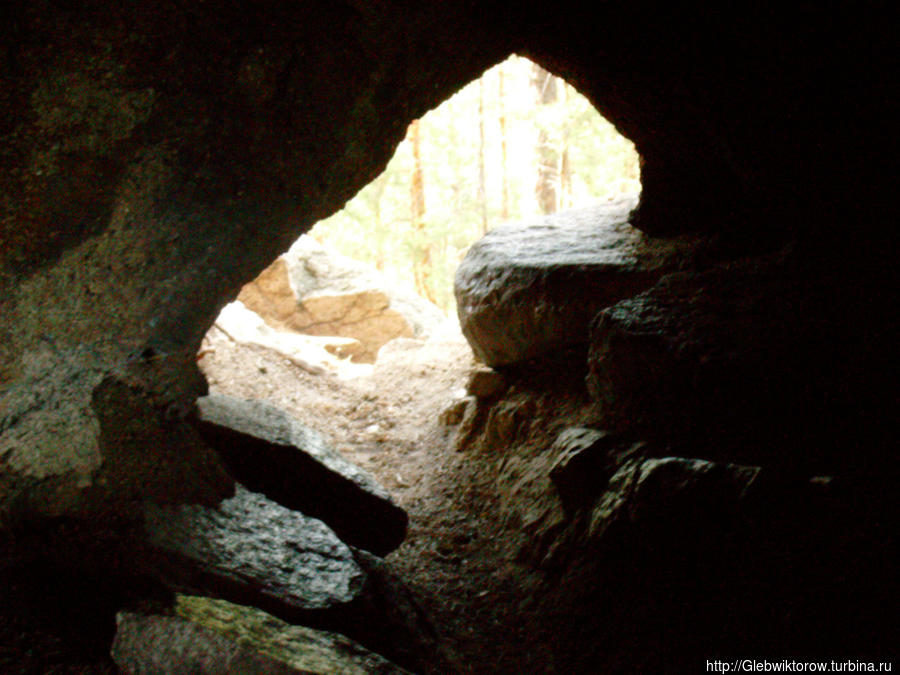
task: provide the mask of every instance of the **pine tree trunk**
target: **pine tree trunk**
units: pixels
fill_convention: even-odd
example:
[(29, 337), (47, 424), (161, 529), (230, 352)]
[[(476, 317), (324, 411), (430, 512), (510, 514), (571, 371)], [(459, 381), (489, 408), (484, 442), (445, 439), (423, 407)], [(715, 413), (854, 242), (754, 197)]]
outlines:
[[(536, 152), (537, 156), (537, 178), (535, 186), (535, 191), (538, 204), (541, 213), (548, 214), (556, 212), (558, 200), (557, 192), (559, 175), (557, 149), (553, 146), (551, 137), (544, 128), (539, 129)], [(548, 105), (554, 103), (557, 99), (557, 85), (556, 78), (538, 65), (534, 64), (532, 83), (536, 90), (536, 105)]]
[(488, 216), (486, 192), (485, 149), (485, 114), (484, 110), (485, 96), (484, 77), (478, 79), (479, 85), (479, 103), (478, 107), (479, 125), (479, 174), (478, 199), (480, 204), (481, 222), (481, 229), (482, 235), (486, 234), (488, 230)]
[(426, 231), (425, 219), (425, 200), (421, 153), (419, 121), (415, 119), (410, 125), (408, 134), (411, 142), (414, 162), (410, 188), (411, 202), (411, 219), (414, 250), (413, 259), (413, 274), (417, 292), (431, 301), (435, 302), (431, 281), (432, 271), (431, 253)]
[[(559, 173), (560, 189), (559, 209), (564, 210), (573, 206), (573, 199), (572, 176), (569, 154), (569, 143), (568, 124), (565, 124), (563, 131)], [(559, 83), (562, 89), (564, 103), (567, 110), (570, 99), (570, 86), (561, 79)]]
[(502, 63), (498, 68), (499, 84), (498, 83), (499, 116), (501, 151), (502, 191), (501, 218), (504, 220), (509, 220), (509, 196), (508, 179), (507, 156), (507, 124), (505, 108), (505, 94), (504, 71)]

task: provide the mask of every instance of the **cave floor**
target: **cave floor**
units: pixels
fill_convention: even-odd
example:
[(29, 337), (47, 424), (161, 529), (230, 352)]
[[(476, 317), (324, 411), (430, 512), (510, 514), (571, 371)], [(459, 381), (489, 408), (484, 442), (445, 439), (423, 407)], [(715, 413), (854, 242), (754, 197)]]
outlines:
[(371, 374), (347, 379), (307, 371), (274, 352), (235, 341), (214, 327), (205, 340), (199, 364), (214, 392), (271, 401), (330, 438), (338, 451), (373, 474), (409, 513), (410, 525), (406, 542), (386, 559), (427, 609), (463, 673), (554, 673), (551, 656), (539, 637), (541, 622), (533, 615), (534, 597), (542, 579), (530, 568), (515, 562), (515, 548), (504, 534), (504, 517), (495, 483), (499, 458), (483, 453), (457, 451), (455, 443), (456, 428), (441, 423), (439, 414), (462, 392), (475, 360), (461, 335), (431, 341), (399, 340), (385, 345)]

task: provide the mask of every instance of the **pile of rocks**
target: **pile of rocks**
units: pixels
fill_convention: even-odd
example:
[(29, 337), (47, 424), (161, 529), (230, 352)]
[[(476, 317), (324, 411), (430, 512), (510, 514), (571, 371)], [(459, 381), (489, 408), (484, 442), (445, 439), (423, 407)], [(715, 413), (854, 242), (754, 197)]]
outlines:
[(228, 471), (237, 480), (233, 496), (214, 505), (145, 503), (140, 531), (143, 571), (176, 592), (198, 597), (177, 596), (174, 604), (151, 612), (121, 612), (112, 656), (125, 672), (257, 672), (261, 673), (408, 672), (394, 662), (417, 672), (443, 672), (450, 667), (428, 618), (381, 558), (401, 544), (406, 534), (408, 516), (371, 476), (336, 453), (323, 437), (270, 403), (213, 394), (198, 400), (198, 428), (203, 439), (222, 456)]
[(338, 336), (355, 339), (356, 344), (341, 346), (340, 354), (350, 356), (354, 362), (373, 363), (380, 347), (392, 339), (403, 337), (428, 337), (445, 319), (443, 313), (434, 305), (414, 293), (393, 287), (376, 269), (342, 255), (320, 244), (310, 236), (304, 235), (288, 250), (242, 290), (237, 299), (276, 329), (318, 336)]

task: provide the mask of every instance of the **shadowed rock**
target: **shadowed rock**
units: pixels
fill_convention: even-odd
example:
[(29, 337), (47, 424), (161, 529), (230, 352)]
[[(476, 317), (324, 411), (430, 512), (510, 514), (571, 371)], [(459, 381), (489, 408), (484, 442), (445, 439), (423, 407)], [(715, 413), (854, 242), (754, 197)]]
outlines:
[(178, 596), (173, 615), (145, 615), (123, 612), (117, 618), (118, 629), (112, 651), (113, 659), (126, 673), (160, 673), (160, 675), (238, 673), (325, 675), (340, 673), (348, 675), (400, 675), (408, 672), (341, 635), (288, 624), (262, 611), (211, 598)]
[(311, 671), (300, 671), (284, 663), (231, 640), (216, 631), (177, 617), (157, 615), (148, 617), (122, 612), (117, 617), (117, 631), (111, 654), (118, 667), (127, 675), (225, 675), (229, 673), (240, 673), (248, 675), (297, 675)]
[[(875, 369), (881, 336), (871, 330), (867, 307), (870, 289), (839, 277), (814, 281), (794, 268), (791, 251), (776, 255), (718, 266), (704, 272), (671, 274), (641, 295), (625, 300), (601, 312), (592, 328), (587, 385), (600, 406), (606, 428), (618, 430), (636, 429), (645, 437), (670, 442), (701, 444), (704, 456), (760, 464), (772, 462), (796, 465), (806, 471), (830, 470), (848, 461), (845, 443), (857, 444), (861, 426), (853, 421), (857, 405), (877, 412), (883, 401), (859, 377)], [(879, 438), (879, 426), (865, 430)]]
[(626, 222), (634, 203), (624, 201), (613, 204), (572, 211), (496, 228), (472, 246), (456, 273), (454, 288), (462, 330), (477, 356), (492, 367), (523, 361), (567, 345), (587, 343), (590, 320), (603, 308), (648, 288), (665, 272), (675, 269), (677, 253), (684, 253), (687, 245), (682, 242), (649, 239)]
[(239, 486), (234, 497), (224, 501), (216, 508), (193, 505), (167, 507), (148, 504), (145, 511), (145, 526), (148, 543), (163, 554), (165, 562), (163, 569), (172, 584), (180, 588), (215, 589), (232, 588), (243, 594), (257, 597), (259, 604), (277, 603), (300, 610), (317, 610), (352, 601), (359, 593), (366, 577), (347, 548), (324, 523), (283, 507)]
[(214, 508), (192, 505), (173, 507), (145, 505), (144, 534), (149, 550), (143, 565), (175, 591), (223, 597), (239, 604), (253, 605), (286, 621), (343, 633), (403, 666), (425, 672), (446, 672), (446, 660), (430, 620), (401, 582), (380, 558), (348, 547), (322, 522), (302, 515), (238, 486), (235, 496)]
[(367, 473), (335, 452), (321, 435), (301, 424), (283, 410), (267, 402), (240, 399), (222, 394), (214, 394), (197, 400), (201, 433), (210, 445), (218, 450), (237, 479), (251, 489), (265, 494), (271, 499), (327, 523), (341, 539), (354, 546), (383, 555), (395, 549), (405, 538), (408, 519), (406, 512), (394, 503), (388, 493)]

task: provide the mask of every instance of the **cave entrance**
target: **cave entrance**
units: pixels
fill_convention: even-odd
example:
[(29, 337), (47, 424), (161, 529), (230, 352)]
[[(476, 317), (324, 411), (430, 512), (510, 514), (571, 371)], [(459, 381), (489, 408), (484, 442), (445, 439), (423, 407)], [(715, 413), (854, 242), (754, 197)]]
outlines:
[(373, 363), (380, 347), (394, 337), (419, 337), (454, 331), (456, 310), (453, 289), (454, 272), (472, 244), (497, 225), (612, 202), (624, 203), (626, 212), (637, 205), (640, 193), (640, 160), (634, 146), (568, 83), (525, 58), (513, 55), (412, 124), (384, 171), (335, 214), (319, 222), (259, 276), (243, 288), (235, 303), (225, 308), (211, 331), (227, 332), (233, 340), (255, 342), (284, 353), (298, 365), (351, 377), (369, 372), (354, 365)]
[(372, 475), (411, 516), (406, 540), (388, 560), (405, 580), (428, 595), (429, 606), (446, 632), (454, 633), (474, 662), (491, 662), (491, 653), (518, 643), (506, 633), (516, 630), (518, 572), (512, 571), (508, 550), (489, 536), (502, 531), (502, 510), (492, 499), (493, 459), (458, 452), (459, 429), (467, 408), (470, 376), (479, 367), (456, 321), (452, 287), (454, 270), (472, 243), (499, 224), (569, 209), (620, 201), (636, 206), (640, 189), (639, 160), (633, 146), (568, 84), (525, 59), (514, 57), (496, 66), (434, 110), (413, 123), (385, 171), (336, 214), (316, 226), (239, 293), (237, 301), (226, 307), (205, 338), (198, 361), (214, 393), (268, 402), (326, 437), (338, 453)]

